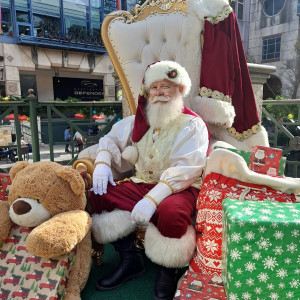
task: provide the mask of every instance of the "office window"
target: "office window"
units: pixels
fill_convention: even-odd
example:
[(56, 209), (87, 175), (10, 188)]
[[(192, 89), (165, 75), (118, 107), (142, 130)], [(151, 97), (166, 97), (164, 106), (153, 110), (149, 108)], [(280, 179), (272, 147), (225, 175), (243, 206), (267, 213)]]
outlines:
[(276, 59), (280, 59), (281, 38), (281, 36), (280, 35), (279, 37), (275, 37), (263, 40), (262, 55), (262, 59), (263, 61)]
[(244, 4), (244, 0), (233, 0), (231, 3), (231, 7), (232, 7), (236, 15), (238, 20), (243, 20), (243, 12)]
[(100, 31), (101, 25), (101, 0), (91, 0), (91, 29), (88, 41), (89, 43), (98, 44), (101, 42), (101, 35)]
[(87, 13), (89, 1), (87, 0), (64, 0), (63, 2), (65, 26), (65, 30), (67, 38), (72, 41), (81, 42), (85, 42), (87, 38)]
[(1, 30), (0, 34), (3, 35), (8, 36), (12, 36), (13, 34), (13, 32), (11, 20), (10, 5), (9, 0), (2, 0), (1, 3)]
[(300, 15), (300, 0), (298, 0), (297, 7), (297, 15)]
[(117, 10), (117, 1), (115, 0), (104, 0), (104, 17), (111, 12)]
[(32, 0), (33, 23), (34, 31), (34, 36), (52, 38), (57, 39), (61, 37), (60, 26), (60, 0), (51, 0), (51, 2), (43, 0)]
[(285, 0), (264, 0), (263, 5), (263, 9), (264, 13), (268, 16), (273, 16), (279, 13), (283, 8), (285, 4)]

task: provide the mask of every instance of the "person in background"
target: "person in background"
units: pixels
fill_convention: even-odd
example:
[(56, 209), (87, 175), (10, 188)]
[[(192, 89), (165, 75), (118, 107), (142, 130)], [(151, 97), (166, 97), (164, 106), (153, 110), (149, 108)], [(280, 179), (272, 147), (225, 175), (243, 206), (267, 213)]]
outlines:
[(11, 162), (15, 162), (15, 155), (13, 149), (10, 149), (0, 148), (0, 158), (2, 158), (8, 156), (11, 161)]
[[(64, 141), (69, 142), (71, 140), (70, 127), (71, 126), (67, 126), (64, 132)], [(70, 152), (69, 148), (69, 144), (68, 142), (65, 146), (65, 152), (68, 153)]]
[(32, 153), (32, 145), (30, 143), (26, 143), (25, 138), (24, 140), (24, 135), (22, 134), (20, 138), (21, 144), (21, 146), (27, 146), (28, 148), (28, 152), (31, 153)]
[(84, 140), (82, 135), (81, 135), (77, 130), (74, 135), (74, 138), (73, 138), (76, 143), (77, 143), (79, 153), (81, 150), (82, 152), (83, 146), (83, 144)]

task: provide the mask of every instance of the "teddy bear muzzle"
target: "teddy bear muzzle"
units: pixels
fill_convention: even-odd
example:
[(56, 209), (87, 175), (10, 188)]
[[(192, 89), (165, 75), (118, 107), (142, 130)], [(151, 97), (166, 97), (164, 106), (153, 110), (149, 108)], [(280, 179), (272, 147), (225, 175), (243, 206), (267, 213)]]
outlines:
[(28, 213), (32, 208), (30, 204), (22, 200), (18, 201), (13, 204), (13, 211), (18, 215), (22, 215)]
[(33, 227), (37, 226), (50, 219), (51, 215), (49, 211), (37, 200), (28, 198), (17, 198), (12, 204), (9, 210), (10, 217), (13, 222), (21, 226), (29, 227)]

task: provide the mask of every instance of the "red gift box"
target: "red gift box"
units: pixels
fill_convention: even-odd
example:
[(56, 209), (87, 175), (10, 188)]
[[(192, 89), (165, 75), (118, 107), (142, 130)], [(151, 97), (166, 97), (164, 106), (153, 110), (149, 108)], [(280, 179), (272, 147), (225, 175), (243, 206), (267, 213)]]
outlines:
[(221, 277), (217, 276), (211, 276), (190, 271), (186, 271), (186, 272), (177, 291), (174, 297), (174, 300), (193, 299), (191, 300), (210, 299), (216, 299), (220, 300), (227, 299), (226, 296), (224, 286)]
[(8, 173), (0, 173), (0, 200), (6, 201), (8, 200), (8, 196), (9, 188), (11, 184), (11, 179)]
[(282, 154), (282, 149), (265, 147), (263, 146), (254, 146), (256, 147), (252, 147), (252, 149), (249, 163), (249, 167), (252, 171), (273, 176), (277, 176), (280, 163), (280, 161)]

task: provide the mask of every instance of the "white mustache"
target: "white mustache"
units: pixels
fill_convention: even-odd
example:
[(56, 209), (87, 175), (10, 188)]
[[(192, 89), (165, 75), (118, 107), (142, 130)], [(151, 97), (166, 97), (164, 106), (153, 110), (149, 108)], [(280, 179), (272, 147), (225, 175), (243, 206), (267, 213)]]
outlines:
[(159, 101), (164, 102), (168, 102), (170, 99), (170, 97), (166, 96), (156, 96), (149, 102), (154, 103), (155, 103)]

